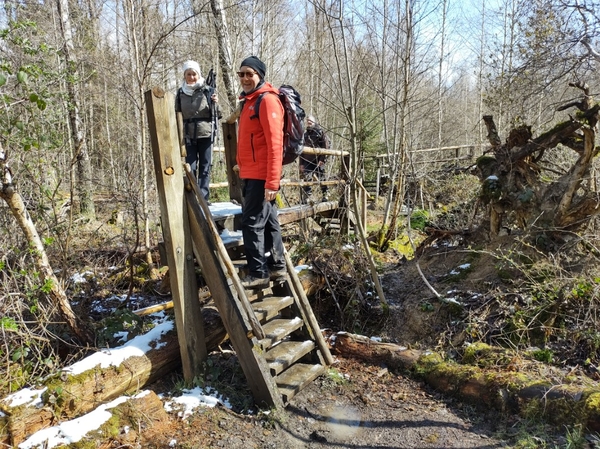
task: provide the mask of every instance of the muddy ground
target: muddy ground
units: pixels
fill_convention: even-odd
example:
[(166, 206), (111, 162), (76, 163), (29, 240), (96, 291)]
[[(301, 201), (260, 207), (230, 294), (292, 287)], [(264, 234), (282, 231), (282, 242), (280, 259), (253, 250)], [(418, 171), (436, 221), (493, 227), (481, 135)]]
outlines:
[[(167, 448), (223, 448), (240, 449), (263, 448), (314, 448), (489, 448), (506, 447), (500, 438), (495, 435), (497, 428), (494, 417), (450, 399), (442, 397), (421, 384), (377, 366), (367, 366), (351, 360), (338, 359), (334, 369), (345, 378), (342, 382), (327, 376), (319, 378), (292, 400), (283, 413), (267, 415), (238, 414), (221, 407), (199, 410), (183, 421), (171, 413), (157, 421), (147, 423), (132, 443), (140, 446), (123, 446), (126, 441), (115, 441), (113, 447)], [(130, 431), (127, 441), (133, 437)]]

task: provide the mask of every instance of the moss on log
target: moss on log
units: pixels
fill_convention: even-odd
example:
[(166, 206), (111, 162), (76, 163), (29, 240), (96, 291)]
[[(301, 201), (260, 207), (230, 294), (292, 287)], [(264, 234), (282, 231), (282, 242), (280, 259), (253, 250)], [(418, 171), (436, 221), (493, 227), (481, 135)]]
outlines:
[(419, 351), (388, 343), (380, 343), (363, 336), (339, 332), (332, 340), (332, 353), (347, 357), (354, 358), (370, 363), (387, 365), (392, 371), (410, 373), (414, 376), (425, 381), (437, 390), (466, 402), (509, 413), (516, 413), (528, 418), (540, 418), (557, 425), (580, 425), (592, 432), (600, 431), (600, 389), (597, 383), (587, 379), (577, 379), (565, 374), (558, 383), (550, 383), (546, 374), (548, 366), (538, 362), (523, 359), (520, 354), (501, 348), (494, 348), (484, 344), (476, 344), (466, 351), (461, 363), (446, 360), (443, 356), (434, 352)]

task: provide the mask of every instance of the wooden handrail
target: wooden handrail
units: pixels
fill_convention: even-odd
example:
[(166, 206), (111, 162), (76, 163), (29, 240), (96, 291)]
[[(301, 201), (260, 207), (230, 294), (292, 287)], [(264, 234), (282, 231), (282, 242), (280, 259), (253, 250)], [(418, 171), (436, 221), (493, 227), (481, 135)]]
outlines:
[(301, 282), (289, 255), (286, 250), (284, 252), (286, 266), (290, 280), (291, 285), (298, 298), (301, 309), (313, 336), (327, 364), (328, 365), (332, 365), (334, 361), (332, 356), (322, 334), (317, 320), (313, 312)]

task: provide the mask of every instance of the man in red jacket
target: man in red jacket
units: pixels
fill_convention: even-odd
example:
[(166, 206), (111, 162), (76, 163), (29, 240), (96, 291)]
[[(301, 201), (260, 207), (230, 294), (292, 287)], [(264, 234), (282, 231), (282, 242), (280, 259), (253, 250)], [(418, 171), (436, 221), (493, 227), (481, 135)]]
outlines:
[[(244, 201), (242, 212), (242, 232), (249, 273), (242, 281), (243, 287), (256, 289), (268, 286), (270, 279), (279, 282), (285, 279), (286, 274), (283, 242), (274, 202), (279, 189), (282, 170), (283, 144), (283, 128), (284, 110), (277, 96), (278, 90), (265, 80), (266, 65), (256, 56), (250, 56), (242, 61), (238, 74), (243, 91), (239, 99), (244, 102), (239, 120), (237, 159), (239, 175), (243, 182), (242, 190)], [(261, 93), (266, 93), (260, 102), (260, 111), (255, 111), (256, 100)]]

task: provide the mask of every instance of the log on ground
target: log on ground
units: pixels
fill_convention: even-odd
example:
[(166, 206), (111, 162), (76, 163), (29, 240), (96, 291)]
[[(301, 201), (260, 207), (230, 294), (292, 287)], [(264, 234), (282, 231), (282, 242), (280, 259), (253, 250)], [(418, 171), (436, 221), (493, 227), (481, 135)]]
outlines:
[[(47, 388), (42, 397), (43, 403), (41, 407), (34, 405), (20, 405), (12, 408), (6, 401), (0, 401), (0, 410), (6, 415), (0, 422), (0, 445), (16, 446), (33, 433), (63, 421), (80, 416), (121, 395), (134, 393), (168, 373), (178, 368), (181, 364), (179, 346), (176, 334), (172, 331), (162, 338), (157, 348), (149, 350), (145, 355), (129, 357), (118, 366), (111, 366), (105, 369), (98, 366), (83, 373), (74, 376), (65, 374), (50, 380), (43, 387)], [(226, 333), (219, 315), (214, 308), (206, 307), (202, 311), (205, 324), (205, 339), (208, 350), (215, 349), (226, 339)]]
[[(497, 364), (488, 368), (469, 363), (461, 363), (446, 360), (443, 356), (434, 352), (413, 350), (395, 344), (378, 342), (363, 336), (340, 332), (330, 337), (333, 354), (378, 365), (385, 364), (392, 372), (410, 372), (440, 392), (456, 397), (463, 401), (504, 412), (534, 414), (553, 424), (572, 426), (580, 425), (589, 431), (596, 432), (600, 430), (600, 389), (595, 381), (583, 379), (576, 385), (570, 373), (563, 373), (561, 378), (558, 370), (551, 376), (547, 374), (550, 367), (534, 360), (521, 362), (530, 366), (527, 370), (518, 370), (513, 366), (502, 367)], [(480, 353), (488, 352), (498, 360), (517, 360), (518, 356), (509, 357), (512, 351), (501, 348), (493, 348), (483, 344), (477, 344)], [(537, 376), (535, 372), (545, 374)], [(530, 367), (536, 365), (537, 369)]]

